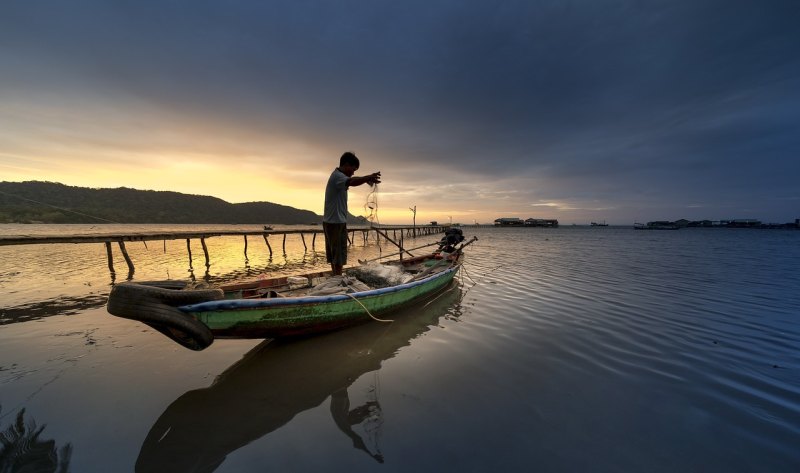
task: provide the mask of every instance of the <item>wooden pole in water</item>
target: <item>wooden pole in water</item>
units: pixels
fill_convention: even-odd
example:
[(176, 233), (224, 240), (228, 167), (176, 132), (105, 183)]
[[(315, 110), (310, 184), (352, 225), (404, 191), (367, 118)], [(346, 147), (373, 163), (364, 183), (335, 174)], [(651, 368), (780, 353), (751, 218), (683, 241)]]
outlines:
[(307, 247), (303, 232), (302, 234), (301, 232), (300, 236), (301, 235), (302, 242), (304, 247), (304, 251), (307, 251), (308, 248)]
[(186, 239), (188, 255), (189, 257), (189, 268), (192, 269), (193, 269), (192, 260), (192, 254), (190, 244), (190, 239)]
[(270, 258), (272, 258), (273, 252), (270, 244), (268, 239), (268, 235), (267, 234), (263, 234), (263, 236), (264, 240), (267, 245), (269, 252)]
[(409, 210), (411, 210), (413, 214), (413, 219), (414, 237), (416, 237), (416, 219), (417, 207), (415, 204), (413, 208), (409, 208)]
[(315, 250), (315, 242), (317, 234), (316, 231), (313, 235), (312, 240), (312, 250)]
[(286, 247), (285, 249), (286, 243), (286, 238), (287, 234), (285, 232), (283, 235), (283, 253), (285, 256), (286, 252)]
[(244, 235), (244, 253), (246, 261), (248, 259), (247, 255), (247, 251), (248, 245), (247, 235)]
[(400, 233), (399, 247), (401, 250), (400, 254), (400, 258), (399, 258), (402, 263), (403, 259), (403, 235), (402, 229)]
[(119, 241), (118, 243), (121, 251), (126, 262), (128, 266), (129, 272), (131, 275), (135, 270), (134, 265), (127, 252), (123, 241)]
[(112, 250), (111, 243), (110, 241), (106, 241), (105, 244), (107, 254), (108, 262), (108, 267), (112, 275), (114, 275), (115, 271), (113, 265), (113, 254)]
[(201, 245), (204, 253), (205, 259), (205, 264), (206, 268), (210, 268), (210, 263), (208, 250), (205, 242), (205, 238), (201, 236)]

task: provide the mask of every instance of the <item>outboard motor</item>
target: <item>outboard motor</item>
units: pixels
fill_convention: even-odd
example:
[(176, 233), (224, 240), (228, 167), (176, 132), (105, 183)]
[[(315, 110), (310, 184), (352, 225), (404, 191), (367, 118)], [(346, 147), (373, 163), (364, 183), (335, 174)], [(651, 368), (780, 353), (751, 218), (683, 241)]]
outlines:
[(442, 251), (448, 253), (455, 251), (455, 246), (463, 241), (464, 241), (463, 231), (459, 228), (451, 227), (445, 231), (444, 237), (440, 240), (439, 245), (439, 251)]

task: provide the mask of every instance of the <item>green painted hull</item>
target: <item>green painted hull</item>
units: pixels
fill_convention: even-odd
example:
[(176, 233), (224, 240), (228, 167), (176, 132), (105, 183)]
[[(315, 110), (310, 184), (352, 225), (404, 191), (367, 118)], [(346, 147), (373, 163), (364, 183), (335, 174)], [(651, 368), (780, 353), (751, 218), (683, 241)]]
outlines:
[(458, 265), (423, 280), (388, 288), (362, 292), (346, 296), (305, 297), (251, 300), (228, 300), (207, 302), (180, 307), (181, 311), (190, 314), (209, 328), (216, 338), (271, 338), (310, 335), (339, 329), (372, 320), (369, 313), (377, 317), (391, 311), (437, 294), (452, 282)]

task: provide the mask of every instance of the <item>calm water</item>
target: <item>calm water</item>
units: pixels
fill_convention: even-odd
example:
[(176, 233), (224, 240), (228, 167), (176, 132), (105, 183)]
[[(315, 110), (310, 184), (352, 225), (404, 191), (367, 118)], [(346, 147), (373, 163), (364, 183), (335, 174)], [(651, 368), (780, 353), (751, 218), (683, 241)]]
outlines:
[[(56, 471), (58, 462), (73, 472), (429, 471), (800, 472), (800, 231), (723, 230), (637, 231), (627, 228), (564, 227), (557, 229), (464, 229), (481, 239), (469, 249), (467, 262), (455, 288), (426, 306), (393, 313), (394, 324), (371, 324), (294, 343), (219, 340), (202, 353), (185, 350), (142, 324), (109, 316), (103, 307), (111, 282), (103, 244), (0, 247), (0, 431), (8, 440), (0, 462), (21, 461), (36, 471)], [(208, 239), (212, 266), (206, 270), (199, 242), (193, 242), (191, 271), (184, 241), (127, 245), (137, 268), (133, 279), (209, 278), (212, 282), (325, 267), (323, 254), (304, 250), (299, 237), (289, 236), (286, 255), (274, 239), (272, 260), (263, 241), (251, 237), (246, 260), (241, 236)], [(2, 235), (114, 231), (113, 226), (0, 226)], [(359, 244), (349, 260), (377, 255), (378, 246)], [(125, 280), (123, 260), (118, 258), (116, 281)], [(0, 471), (16, 471), (3, 462)], [(417, 239), (421, 245), (437, 237)]]

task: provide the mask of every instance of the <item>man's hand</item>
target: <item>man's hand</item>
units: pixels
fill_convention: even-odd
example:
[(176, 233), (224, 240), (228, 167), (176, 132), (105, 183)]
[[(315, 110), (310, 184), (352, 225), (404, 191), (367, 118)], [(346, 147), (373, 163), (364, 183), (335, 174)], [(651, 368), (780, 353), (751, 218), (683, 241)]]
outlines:
[(381, 172), (376, 172), (371, 174), (363, 176), (355, 176), (350, 178), (348, 182), (348, 186), (359, 186), (365, 183), (373, 185), (377, 184), (381, 182)]
[(369, 175), (368, 178), (367, 183), (372, 186), (372, 185), (379, 184), (381, 181), (381, 175), (380, 171), (379, 171)]

